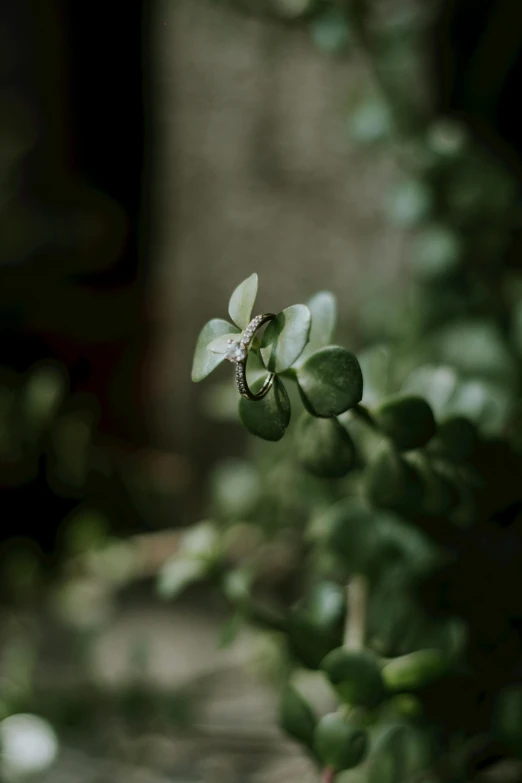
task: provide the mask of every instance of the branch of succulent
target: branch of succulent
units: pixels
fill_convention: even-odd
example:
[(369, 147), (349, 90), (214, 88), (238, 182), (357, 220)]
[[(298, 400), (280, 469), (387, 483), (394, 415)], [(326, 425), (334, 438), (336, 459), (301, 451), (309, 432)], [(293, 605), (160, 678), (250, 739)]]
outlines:
[[(163, 592), (168, 596), (196, 580), (209, 579), (220, 585), (235, 614), (227, 642), (246, 621), (276, 633), (289, 675), (280, 696), (280, 726), (310, 754), (325, 782), (342, 772), (358, 766), (365, 781), (387, 783), (424, 779), (445, 781), (469, 764), (469, 738), (487, 736), (504, 747), (506, 758), (519, 752), (514, 716), (522, 709), (522, 688), (516, 685), (522, 645), (513, 616), (522, 624), (522, 607), (507, 582), (522, 586), (522, 504), (518, 478), (522, 457), (508, 443), (489, 437), (469, 399), (449, 372), (427, 372), (420, 387), (418, 369), (396, 359), (391, 349), (366, 349), (358, 358), (334, 341), (337, 307), (333, 294), (321, 291), (306, 302), (278, 313), (242, 359), (262, 383), (268, 371), (276, 376), (271, 390), (260, 401), (244, 400), (231, 378), (230, 395), (237, 395), (239, 421), (261, 441), (273, 441), (253, 461), (233, 460), (220, 467), (212, 482), (210, 517), (200, 547), (172, 560), (164, 571)], [(257, 291), (257, 275), (253, 275), (235, 289), (228, 309), (236, 326), (215, 319), (205, 326), (197, 342), (193, 379), (199, 382), (224, 359), (223, 336), (248, 325)], [(225, 552), (238, 525), (291, 555), (287, 581), (274, 590), (259, 580), (262, 559), (246, 555), (232, 563)], [(294, 679), (303, 668), (317, 671), (336, 695), (339, 709), (322, 716)], [(452, 381), (452, 395), (440, 392)], [(383, 375), (386, 389), (379, 400)], [(291, 413), (301, 405), (296, 421)], [(418, 383), (411, 389), (412, 372)], [(501, 645), (492, 654), (491, 643)]]

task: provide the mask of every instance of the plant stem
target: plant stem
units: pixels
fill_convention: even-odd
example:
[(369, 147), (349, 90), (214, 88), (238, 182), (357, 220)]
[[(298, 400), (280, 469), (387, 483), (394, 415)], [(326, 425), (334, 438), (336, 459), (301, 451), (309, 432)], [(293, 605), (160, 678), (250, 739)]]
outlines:
[(356, 404), (351, 410), (352, 414), (359, 419), (369, 426), (375, 429), (379, 429), (378, 428), (371, 414), (367, 408), (360, 404)]
[(366, 622), (368, 591), (368, 587), (366, 579), (363, 575), (358, 574), (353, 576), (346, 588), (347, 602), (347, 619), (345, 631), (344, 648), (352, 650), (360, 650), (364, 647), (366, 631)]
[(321, 783), (333, 783), (335, 775), (335, 771), (332, 767), (328, 767), (323, 770), (321, 778)]

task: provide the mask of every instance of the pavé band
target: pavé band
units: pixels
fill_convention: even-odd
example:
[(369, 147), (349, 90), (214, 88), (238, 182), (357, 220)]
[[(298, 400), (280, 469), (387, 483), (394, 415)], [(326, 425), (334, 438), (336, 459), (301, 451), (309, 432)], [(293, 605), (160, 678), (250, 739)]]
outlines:
[(262, 399), (269, 391), (273, 383), (275, 376), (273, 373), (269, 373), (262, 387), (257, 393), (253, 393), (249, 388), (246, 377), (246, 366), (248, 357), (248, 353), (257, 330), (265, 324), (275, 318), (274, 314), (269, 313), (267, 314), (259, 315), (252, 319), (238, 341), (231, 338), (228, 342), (229, 346), (225, 355), (226, 359), (236, 364), (236, 381), (240, 394), (247, 399), (255, 401)]

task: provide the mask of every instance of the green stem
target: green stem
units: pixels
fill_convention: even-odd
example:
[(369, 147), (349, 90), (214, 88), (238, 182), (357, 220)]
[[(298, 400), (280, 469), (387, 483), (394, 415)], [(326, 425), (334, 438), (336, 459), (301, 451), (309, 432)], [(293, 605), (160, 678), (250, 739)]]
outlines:
[(351, 650), (360, 650), (364, 648), (366, 632), (366, 625), (368, 594), (368, 586), (366, 578), (360, 574), (355, 574), (349, 582), (346, 589), (347, 601), (347, 618), (344, 642), (344, 648)]
[(358, 404), (351, 409), (354, 416), (358, 418), (369, 426), (375, 429), (379, 429), (373, 417), (367, 408), (360, 404)]
[(321, 783), (333, 783), (335, 776), (336, 772), (335, 771), (332, 767), (328, 767), (323, 770), (321, 778)]

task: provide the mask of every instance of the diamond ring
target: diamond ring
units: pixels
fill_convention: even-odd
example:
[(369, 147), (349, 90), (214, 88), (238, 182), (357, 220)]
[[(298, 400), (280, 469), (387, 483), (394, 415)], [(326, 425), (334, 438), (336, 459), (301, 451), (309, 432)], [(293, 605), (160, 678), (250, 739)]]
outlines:
[(267, 394), (271, 387), (275, 377), (274, 373), (269, 373), (261, 388), (257, 393), (253, 393), (249, 388), (246, 377), (246, 366), (249, 351), (256, 333), (263, 325), (275, 318), (274, 314), (269, 313), (267, 314), (259, 315), (252, 319), (239, 339), (240, 340), (229, 339), (225, 358), (229, 361), (236, 364), (236, 381), (240, 394), (247, 399), (254, 401), (262, 399)]

